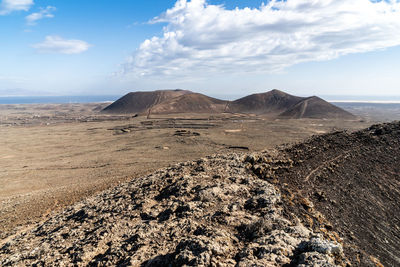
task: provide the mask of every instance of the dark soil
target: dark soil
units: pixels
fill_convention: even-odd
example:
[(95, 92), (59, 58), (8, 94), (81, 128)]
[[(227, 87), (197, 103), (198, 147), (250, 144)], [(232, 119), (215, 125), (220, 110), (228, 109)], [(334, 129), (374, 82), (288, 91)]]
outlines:
[[(400, 266), (400, 140), (400, 122), (387, 124), (375, 125), (365, 130), (353, 133), (337, 132), (322, 136), (317, 136), (304, 143), (298, 144), (283, 150), (288, 158), (293, 161), (293, 167), (288, 169), (280, 169), (275, 173), (280, 187), (290, 201), (286, 201), (285, 205), (289, 213), (300, 215), (315, 228), (324, 228), (328, 230), (336, 230), (344, 240), (346, 254), (355, 266), (364, 266), (375, 265), (377, 261), (375, 257), (386, 266)], [(319, 212), (325, 217), (329, 223), (317, 217), (315, 212)], [(313, 207), (307, 204), (307, 200), (313, 203)]]

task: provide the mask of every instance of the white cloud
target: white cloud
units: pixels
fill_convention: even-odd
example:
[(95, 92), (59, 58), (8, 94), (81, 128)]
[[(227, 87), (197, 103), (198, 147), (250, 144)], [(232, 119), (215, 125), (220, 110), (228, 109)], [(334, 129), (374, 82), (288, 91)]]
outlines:
[(0, 15), (6, 15), (14, 11), (28, 11), (33, 4), (34, 4), (33, 0), (2, 0), (0, 4)]
[(40, 8), (40, 11), (29, 15), (25, 18), (28, 25), (35, 25), (38, 20), (45, 18), (52, 18), (55, 16), (51, 13), (53, 12), (57, 9), (56, 8), (52, 6), (48, 6), (45, 8)]
[(67, 54), (78, 54), (84, 52), (89, 49), (91, 45), (84, 41), (80, 40), (67, 40), (62, 38), (58, 36), (46, 36), (45, 40), (41, 43), (35, 44), (31, 46), (36, 49), (39, 53), (46, 53)]
[(343, 55), (377, 50), (400, 45), (400, 2), (396, 0), (375, 1), (365, 0), (273, 0), (256, 8), (249, 8), (229, 10), (220, 5), (212, 5), (203, 0), (178, 0), (174, 6), (159, 17), (154, 18), (150, 23), (166, 23), (163, 36), (156, 36), (143, 42), (137, 50), (123, 65), (122, 73), (137, 76), (174, 75), (178, 76), (191, 75), (205, 75), (224, 72), (235, 73), (251, 72), (256, 73), (269, 73), (280, 71), (289, 66), (303, 62), (329, 60)]

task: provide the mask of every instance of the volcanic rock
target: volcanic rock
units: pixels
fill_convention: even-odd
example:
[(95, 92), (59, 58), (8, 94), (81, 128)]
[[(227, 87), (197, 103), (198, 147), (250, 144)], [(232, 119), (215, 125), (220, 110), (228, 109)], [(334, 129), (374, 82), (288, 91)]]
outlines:
[[(364, 130), (352, 133), (344, 131), (313, 137), (307, 141), (290, 147), (282, 147), (278, 154), (292, 161), (292, 166), (288, 168), (284, 163), (279, 164), (274, 172), (267, 175), (262, 172), (258, 173), (259, 177), (275, 181), (282, 193), (285, 208), (288, 214), (295, 214), (300, 217), (306, 226), (328, 233), (336, 232), (343, 240), (345, 253), (350, 261), (356, 266), (400, 266), (400, 237), (399, 233), (400, 217), (400, 166), (399, 162), (400, 140), (400, 122), (374, 125)], [(270, 164), (268, 159), (262, 153), (251, 160), (253, 169)]]
[[(330, 266), (345, 261), (341, 251), (314, 249), (303, 250), (304, 244), (311, 244), (316, 237), (330, 247), (341, 247), (338, 242), (326, 239), (321, 233), (314, 232), (300, 223), (298, 219), (287, 220), (283, 215), (281, 195), (275, 186), (257, 177), (247, 166), (244, 155), (232, 154), (211, 156), (192, 162), (182, 163), (111, 189), (75, 205), (39, 224), (31, 230), (18, 235), (0, 247), (0, 266), (22, 265), (41, 266), (69, 265), (88, 266), (130, 265), (135, 266), (280, 266), (297, 262), (300, 257), (306, 264), (318, 262)], [(254, 200), (256, 204), (249, 208), (248, 203)], [(306, 253), (314, 253), (312, 258)]]

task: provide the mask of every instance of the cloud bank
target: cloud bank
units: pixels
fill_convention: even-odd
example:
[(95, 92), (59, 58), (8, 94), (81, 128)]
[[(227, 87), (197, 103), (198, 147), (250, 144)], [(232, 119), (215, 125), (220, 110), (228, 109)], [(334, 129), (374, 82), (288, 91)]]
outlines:
[(13, 12), (14, 11), (28, 11), (33, 4), (34, 4), (33, 0), (2, 0), (0, 4), (0, 15), (6, 15)]
[(55, 16), (51, 13), (53, 12), (57, 9), (56, 8), (52, 6), (48, 6), (45, 8), (41, 8), (39, 12), (33, 13), (25, 17), (27, 25), (36, 25), (37, 21), (42, 19), (45, 18), (52, 18)]
[(87, 51), (91, 45), (84, 41), (80, 40), (67, 40), (62, 38), (58, 36), (46, 36), (45, 40), (41, 43), (35, 44), (31, 46), (36, 49), (39, 53), (62, 54), (78, 54)]
[(348, 54), (372, 51), (400, 45), (400, 4), (398, 0), (373, 1), (369, 0), (286, 0), (273, 0), (256, 8), (248, 8), (229, 10), (221, 5), (211, 5), (205, 0), (178, 0), (174, 7), (154, 19), (150, 23), (165, 23), (163, 36), (156, 36), (144, 41), (140, 46), (123, 65), (122, 73), (139, 77), (144, 76), (174, 75), (178, 76), (193, 75), (206, 75), (212, 73), (269, 73), (278, 72), (290, 66), (303, 62), (329, 60)]

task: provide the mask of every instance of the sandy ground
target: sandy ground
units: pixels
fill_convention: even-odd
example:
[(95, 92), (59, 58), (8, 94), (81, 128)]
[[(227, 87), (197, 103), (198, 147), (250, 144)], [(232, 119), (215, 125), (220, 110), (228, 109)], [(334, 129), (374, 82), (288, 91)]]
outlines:
[(247, 116), (230, 114), (214, 115), (180, 115), (156, 117), (109, 116), (99, 115), (96, 111), (106, 104), (55, 104), (51, 105), (0, 105), (0, 239), (4, 239), (36, 222), (44, 219), (51, 213), (106, 188), (131, 179), (139, 179), (145, 174), (177, 162), (191, 160), (207, 155), (248, 148), (251, 151), (259, 151), (281, 144), (300, 141), (314, 134), (319, 134), (342, 129), (354, 130), (364, 128), (372, 123), (364, 121), (292, 120), (275, 120), (257, 116)]

